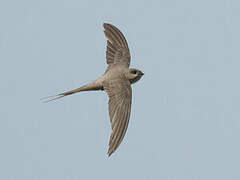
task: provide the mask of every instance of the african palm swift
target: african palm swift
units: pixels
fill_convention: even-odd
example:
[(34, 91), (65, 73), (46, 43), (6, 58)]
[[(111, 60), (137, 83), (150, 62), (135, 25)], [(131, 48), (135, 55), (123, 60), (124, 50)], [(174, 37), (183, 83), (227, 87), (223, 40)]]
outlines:
[(130, 116), (131, 107), (132, 93), (131, 85), (139, 80), (145, 74), (141, 71), (133, 68), (129, 68), (130, 62), (130, 53), (127, 42), (123, 34), (114, 26), (110, 24), (104, 23), (103, 26), (105, 35), (107, 39), (106, 60), (108, 66), (103, 75), (88, 84), (76, 89), (58, 94), (52, 99), (45, 101), (47, 102), (67, 96), (78, 92), (85, 91), (100, 90), (104, 90), (108, 94), (109, 98), (108, 107), (109, 105), (109, 113), (112, 131), (111, 132), (109, 143), (108, 156), (110, 156), (118, 147), (122, 141), (127, 129)]

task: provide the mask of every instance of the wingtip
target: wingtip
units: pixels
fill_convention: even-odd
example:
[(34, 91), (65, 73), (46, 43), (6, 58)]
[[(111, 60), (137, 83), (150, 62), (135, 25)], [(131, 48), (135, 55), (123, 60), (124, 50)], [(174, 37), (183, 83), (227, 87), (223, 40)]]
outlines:
[(112, 27), (116, 27), (110, 23), (108, 23), (104, 22), (103, 25), (104, 28), (107, 28), (108, 26)]
[(105, 29), (106, 27), (107, 26), (110, 24), (105, 22), (104, 21), (103, 26)]
[(107, 153), (108, 157), (110, 157), (114, 151), (115, 150), (109, 149)]
[(107, 153), (108, 158), (110, 158), (110, 157), (112, 153)]

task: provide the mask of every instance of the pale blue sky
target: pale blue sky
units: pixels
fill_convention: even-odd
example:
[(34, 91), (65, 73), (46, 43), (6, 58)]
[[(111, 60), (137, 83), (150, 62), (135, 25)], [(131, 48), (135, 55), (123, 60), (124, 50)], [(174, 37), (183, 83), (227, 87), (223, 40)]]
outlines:
[[(0, 0), (0, 7), (0, 131), (0, 180), (39, 180), (124, 179), (203, 180), (240, 180), (240, 174), (240, 121), (240, 90), (239, 79), (240, 56), (239, 51), (240, 33), (240, 2), (236, 0), (180, 0), (169, 0), (153, 1), (147, 0), (119, 1), (47, 0), (37, 1), (25, 0)], [(106, 41), (102, 26), (103, 22), (112, 23), (122, 31), (128, 40), (132, 57), (131, 66), (142, 70), (145, 74), (141, 80), (133, 86), (133, 95), (132, 112), (129, 127), (123, 142), (115, 153), (108, 159), (107, 152), (110, 129), (107, 104), (109, 99), (104, 92), (96, 92), (80, 93), (54, 102), (43, 104), (39, 98), (78, 87), (94, 79), (103, 73), (106, 67), (105, 58)]]

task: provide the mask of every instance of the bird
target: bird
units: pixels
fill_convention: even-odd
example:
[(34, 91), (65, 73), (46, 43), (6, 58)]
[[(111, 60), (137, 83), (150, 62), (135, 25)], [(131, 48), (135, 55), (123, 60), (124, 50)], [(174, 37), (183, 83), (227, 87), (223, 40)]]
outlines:
[(95, 80), (87, 84), (75, 89), (58, 94), (53, 96), (50, 96), (43, 98), (45, 103), (51, 101), (76, 93), (84, 91), (94, 91), (101, 90), (106, 92), (109, 98), (108, 105), (108, 109), (110, 118), (111, 128), (111, 132), (109, 141), (109, 145), (107, 153), (109, 157), (118, 148), (122, 141), (125, 135), (129, 122), (131, 109), (132, 97), (132, 90), (131, 85), (141, 79), (144, 74), (141, 70), (133, 68), (129, 68), (131, 59), (130, 52), (127, 41), (122, 33), (118, 28), (111, 24), (107, 23), (103, 23), (104, 33), (107, 39), (106, 54), (106, 59), (107, 67), (103, 75), (102, 75)]

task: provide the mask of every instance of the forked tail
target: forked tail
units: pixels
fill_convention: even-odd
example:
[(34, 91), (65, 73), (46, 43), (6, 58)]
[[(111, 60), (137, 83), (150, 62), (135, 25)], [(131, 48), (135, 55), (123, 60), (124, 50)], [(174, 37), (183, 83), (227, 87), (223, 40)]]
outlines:
[(64, 95), (58, 94), (59, 95), (54, 95), (41, 98), (40, 100), (44, 101), (42, 102), (45, 103), (59, 99), (63, 97), (64, 97)]
[(86, 91), (99, 90), (103, 90), (103, 88), (101, 84), (102, 83), (97, 82), (99, 81), (96, 81), (96, 80), (92, 82), (79, 88), (74, 89), (70, 91), (64, 92), (56, 95), (50, 96), (49, 96), (39, 99), (44, 101), (42, 102), (45, 103), (55, 100), (62, 98), (68, 95), (69, 95), (82, 91)]

